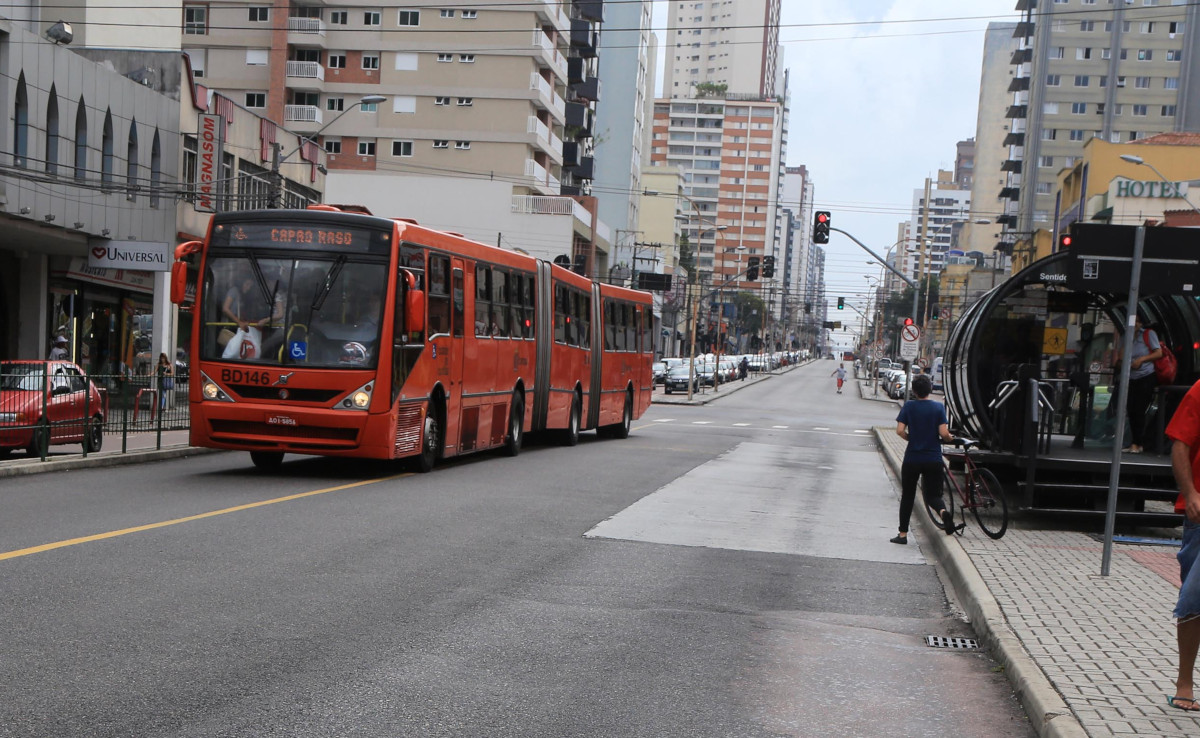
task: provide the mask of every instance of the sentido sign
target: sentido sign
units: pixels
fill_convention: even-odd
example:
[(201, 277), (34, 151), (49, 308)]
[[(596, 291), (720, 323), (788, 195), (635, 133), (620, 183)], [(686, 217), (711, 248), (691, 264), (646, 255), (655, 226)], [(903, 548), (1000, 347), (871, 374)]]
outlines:
[[(1079, 291), (1125, 293), (1129, 290), (1132, 271), (1132, 258), (1137, 227), (1133, 226), (1072, 223), (1071, 230), (1072, 237), (1066, 283), (1070, 289)], [(1140, 294), (1167, 294), (1192, 295), (1200, 283), (1200, 259), (1196, 247), (1200, 234), (1193, 228), (1158, 227), (1146, 227), (1139, 287)]]

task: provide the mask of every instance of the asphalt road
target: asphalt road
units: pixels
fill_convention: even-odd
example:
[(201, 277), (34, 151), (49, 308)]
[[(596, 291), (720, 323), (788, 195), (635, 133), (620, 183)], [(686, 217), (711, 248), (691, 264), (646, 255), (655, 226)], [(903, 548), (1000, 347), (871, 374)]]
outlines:
[(817, 362), (698, 407), (654, 406), (626, 440), (599, 440), (589, 432), (575, 449), (533, 444), (514, 460), (490, 454), (447, 463), (428, 475), (410, 475), (390, 465), (290, 457), (277, 476), (256, 472), (245, 454), (215, 454), (143, 465), (8, 478), (0, 489), (3, 655), (0, 661), (0, 736), (689, 736), (1033, 736), (1003, 676), (984, 653), (927, 647), (925, 635), (971, 636), (917, 545), (894, 546), (896, 493), (867, 429), (893, 420), (895, 407), (833, 392), (832, 362)]

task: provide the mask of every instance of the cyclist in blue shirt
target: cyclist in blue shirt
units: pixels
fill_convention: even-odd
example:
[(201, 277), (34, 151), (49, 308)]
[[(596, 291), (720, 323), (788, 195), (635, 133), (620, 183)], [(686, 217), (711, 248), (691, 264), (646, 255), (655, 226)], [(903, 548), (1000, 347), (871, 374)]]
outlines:
[(941, 440), (952, 441), (943, 404), (929, 399), (932, 388), (932, 380), (928, 375), (920, 374), (912, 379), (913, 399), (905, 403), (897, 417), (896, 434), (908, 442), (901, 468), (901, 499), (899, 513), (899, 534), (890, 540), (894, 544), (906, 544), (910, 519), (915, 500), (917, 482), (920, 478), (924, 502), (930, 509), (939, 511), (946, 534), (954, 534), (953, 514), (946, 509), (942, 496), (943, 468)]

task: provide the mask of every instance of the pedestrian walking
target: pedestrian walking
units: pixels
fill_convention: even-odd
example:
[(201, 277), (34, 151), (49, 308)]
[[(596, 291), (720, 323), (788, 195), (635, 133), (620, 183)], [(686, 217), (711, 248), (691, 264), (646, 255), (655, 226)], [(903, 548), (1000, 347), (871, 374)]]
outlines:
[(739, 374), (740, 380), (744, 382), (746, 380), (749, 370), (749, 363), (747, 357), (743, 356), (739, 365)]
[(843, 362), (831, 373), (831, 377), (836, 375), (837, 379), (837, 393), (841, 395), (846, 374), (847, 373)]
[(157, 382), (159, 393), (159, 411), (165, 410), (168, 404), (168, 393), (174, 390), (173, 368), (166, 354), (161, 352), (155, 370), (155, 375)]
[(1185, 515), (1181, 548), (1177, 555), (1181, 582), (1177, 603), (1173, 613), (1177, 623), (1178, 673), (1173, 696), (1168, 697), (1168, 705), (1186, 711), (1200, 711), (1194, 691), (1194, 672), (1200, 641), (1200, 567), (1195, 566), (1200, 553), (1200, 433), (1200, 382), (1196, 382), (1183, 397), (1166, 430), (1167, 437), (1174, 441), (1171, 451), (1172, 468), (1179, 491), (1174, 510)]
[(911, 514), (914, 506), (918, 479), (921, 483), (924, 502), (930, 509), (938, 511), (947, 534), (954, 534), (953, 514), (947, 510), (942, 496), (943, 466), (941, 440), (952, 441), (943, 403), (928, 399), (933, 387), (929, 376), (921, 374), (912, 379), (913, 398), (906, 402), (898, 414), (896, 432), (907, 444), (901, 468), (901, 498), (899, 512), (899, 534), (890, 541), (897, 544), (906, 544)]
[[(1152, 401), (1157, 383), (1153, 362), (1162, 357), (1163, 353), (1160, 342), (1154, 331), (1144, 327), (1142, 315), (1138, 314), (1135, 319), (1134, 336), (1132, 344), (1127, 401), (1127, 415), (1130, 425), (1131, 435), (1130, 444), (1121, 451), (1137, 454), (1142, 453), (1144, 440), (1147, 411)], [(1118, 367), (1121, 359), (1119, 350), (1114, 359)]]

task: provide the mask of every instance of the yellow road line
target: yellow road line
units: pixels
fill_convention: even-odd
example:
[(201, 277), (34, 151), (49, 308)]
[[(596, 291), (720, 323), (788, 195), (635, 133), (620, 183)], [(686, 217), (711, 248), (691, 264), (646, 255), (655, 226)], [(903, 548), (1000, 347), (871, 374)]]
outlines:
[(0, 553), (0, 560), (22, 557), (61, 548), (118, 537), (131, 534), (247, 510), (255, 508), (363, 486), (410, 476), (411, 472), (396, 475), (367, 480), (256, 502), (175, 519), (71, 539), (44, 544), (37, 546)]

